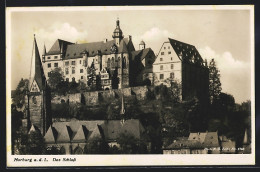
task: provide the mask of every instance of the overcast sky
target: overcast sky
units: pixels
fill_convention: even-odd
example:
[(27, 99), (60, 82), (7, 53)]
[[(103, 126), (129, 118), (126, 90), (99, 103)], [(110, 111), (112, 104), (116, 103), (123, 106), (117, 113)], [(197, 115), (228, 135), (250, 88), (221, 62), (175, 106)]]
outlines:
[(222, 87), (222, 91), (233, 95), (237, 104), (250, 99), (250, 67), (251, 63), (250, 58), (250, 21), (250, 10), (178, 10), (174, 9), (162, 10), (121, 10), (109, 10), (104, 7), (103, 10), (93, 11), (89, 11), (87, 7), (84, 11), (67, 11), (33, 11), (11, 12), (11, 29), (11, 37), (8, 34), (6, 39), (11, 38), (11, 89), (15, 89), (18, 83), (21, 78), (29, 78), (30, 64), (33, 42), (33, 35), (35, 33), (40, 53), (42, 54), (44, 42), (48, 51), (57, 38), (78, 43), (102, 41), (106, 38), (111, 40), (118, 16), (121, 28), (125, 37), (132, 34), (132, 39), (136, 49), (138, 49), (138, 44), (142, 39), (146, 43), (146, 47), (150, 47), (157, 54), (163, 42), (168, 41), (168, 37), (196, 46), (203, 58), (209, 59), (214, 58), (220, 71)]

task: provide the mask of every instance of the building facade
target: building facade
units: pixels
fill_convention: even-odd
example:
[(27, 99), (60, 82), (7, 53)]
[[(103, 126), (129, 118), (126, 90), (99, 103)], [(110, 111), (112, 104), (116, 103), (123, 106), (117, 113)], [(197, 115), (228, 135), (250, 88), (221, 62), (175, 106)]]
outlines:
[(195, 46), (182, 42), (169, 38), (169, 42), (164, 42), (159, 52), (153, 65), (153, 71), (155, 79), (154, 84), (157, 85), (164, 84), (170, 87), (170, 81), (176, 81), (181, 84), (181, 90), (182, 92), (181, 96), (182, 100), (186, 100), (195, 96), (199, 98), (200, 100), (207, 101), (208, 97), (209, 83), (209, 72), (207, 64), (207, 61), (203, 61), (202, 57), (200, 55)]
[[(45, 75), (46, 75), (48, 81), (49, 72), (56, 68), (60, 67), (64, 75), (64, 79), (69, 82), (73, 81), (78, 82), (78, 81), (87, 82), (88, 78), (88, 68), (93, 64), (95, 68), (96, 75), (100, 75), (101, 79), (101, 84), (103, 89), (111, 89), (112, 85), (112, 78), (118, 78), (118, 84), (117, 88), (122, 88), (132, 86), (134, 78), (129, 77), (131, 71), (135, 71), (135, 69), (130, 69), (131, 65), (134, 61), (135, 57), (132, 57), (132, 52), (136, 52), (134, 46), (132, 42), (132, 38), (130, 35), (125, 39), (120, 26), (119, 20), (117, 20), (115, 29), (112, 36), (113, 40), (104, 39), (104, 41), (79, 44), (77, 44), (58, 39), (53, 45), (47, 53), (45, 46), (42, 57), (42, 58)], [(142, 40), (139, 47), (143, 50), (145, 50), (145, 44)]]

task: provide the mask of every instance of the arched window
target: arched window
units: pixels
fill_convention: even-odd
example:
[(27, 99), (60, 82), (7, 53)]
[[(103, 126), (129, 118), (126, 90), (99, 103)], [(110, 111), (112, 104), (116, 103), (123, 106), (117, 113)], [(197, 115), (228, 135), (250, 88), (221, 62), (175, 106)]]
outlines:
[(83, 149), (81, 147), (77, 146), (74, 150), (74, 154), (83, 154)]
[(72, 80), (72, 82), (75, 82), (75, 77), (73, 77)]
[(110, 68), (110, 58), (108, 58), (107, 63), (107, 67)]

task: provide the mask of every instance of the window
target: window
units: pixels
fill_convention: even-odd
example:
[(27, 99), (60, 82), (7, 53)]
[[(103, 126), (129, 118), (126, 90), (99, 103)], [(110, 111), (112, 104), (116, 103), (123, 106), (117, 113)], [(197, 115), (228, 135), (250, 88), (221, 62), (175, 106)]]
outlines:
[(174, 67), (174, 64), (171, 64), (171, 69), (175, 68)]
[(68, 66), (69, 65), (69, 61), (66, 61), (65, 64), (65, 66)]
[(173, 59), (171, 56), (171, 61)]
[(66, 81), (69, 82), (69, 78), (66, 78)]
[(47, 59), (50, 59), (52, 57), (48, 56)]
[(166, 49), (166, 47), (163, 48)]
[(168, 54), (171, 54), (171, 51), (169, 51)]
[(164, 79), (164, 74), (160, 74), (160, 79)]
[(72, 80), (72, 82), (75, 82), (75, 77), (73, 77)]
[(54, 63), (54, 67), (58, 67), (58, 63)]
[(71, 64), (74, 65), (76, 64), (75, 61), (72, 61)]
[(80, 69), (80, 73), (83, 73), (83, 69)]
[(69, 69), (67, 68), (65, 68), (65, 73), (66, 75), (69, 74)]
[(163, 58), (160, 58), (160, 61), (163, 61)]
[(80, 59), (80, 63), (81, 65), (81, 61)]
[(75, 67), (72, 67), (72, 74), (75, 74)]
[(83, 76), (81, 76), (81, 79), (83, 79)]
[(168, 46), (168, 49), (170, 49), (170, 46)]
[(54, 59), (57, 59), (58, 57), (59, 56), (54, 56)]
[(161, 55), (164, 55), (164, 52), (161, 52)]
[(45, 57), (43, 57), (43, 63), (45, 61)]
[(48, 63), (48, 68), (51, 68), (51, 63)]
[(174, 72), (170, 73), (170, 78), (173, 79), (174, 79), (174, 73), (172, 73)]
[(163, 70), (163, 65), (160, 65), (160, 70)]

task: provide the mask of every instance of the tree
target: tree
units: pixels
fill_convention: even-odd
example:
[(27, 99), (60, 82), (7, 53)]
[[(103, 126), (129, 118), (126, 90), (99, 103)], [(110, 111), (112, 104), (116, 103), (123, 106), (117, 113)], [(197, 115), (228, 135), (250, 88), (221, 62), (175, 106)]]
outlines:
[(220, 72), (217, 67), (215, 62), (214, 59), (212, 59), (209, 66), (209, 94), (211, 103), (213, 103), (218, 97), (221, 92), (222, 88), (221, 87), (220, 76), (219, 72)]
[(48, 83), (51, 88), (51, 89), (56, 90), (57, 85), (59, 85), (63, 80), (64, 82), (64, 79), (61, 68), (56, 68), (52, 70), (51, 70), (48, 75), (49, 75)]
[(95, 137), (91, 139), (87, 146), (86, 148), (85, 146), (84, 153), (89, 154), (104, 154), (108, 153), (108, 149), (109, 149), (108, 145), (105, 141), (105, 140), (99, 137)]
[(31, 155), (39, 155), (44, 154), (46, 149), (44, 139), (40, 132), (38, 131), (32, 131), (29, 135), (28, 133), (28, 138), (26, 146), (26, 154)]
[(26, 92), (28, 89), (29, 80), (28, 79), (24, 79), (22, 78), (19, 83), (16, 89), (13, 93), (12, 98), (13, 96), (12, 100), (14, 105), (18, 108), (22, 108), (24, 106), (25, 102), (25, 98)]
[(118, 75), (118, 68), (116, 67), (113, 73), (112, 78), (112, 89), (118, 89), (119, 80)]
[(120, 146), (121, 153), (124, 154), (133, 154), (137, 153), (138, 149), (137, 140), (133, 135), (128, 133), (129, 134), (122, 133), (118, 135), (120, 136), (119, 137), (117, 141)]
[(91, 91), (97, 90), (96, 89), (96, 70), (94, 64), (94, 62), (92, 62), (91, 66), (87, 68), (87, 79), (88, 77), (87, 85), (90, 87)]

